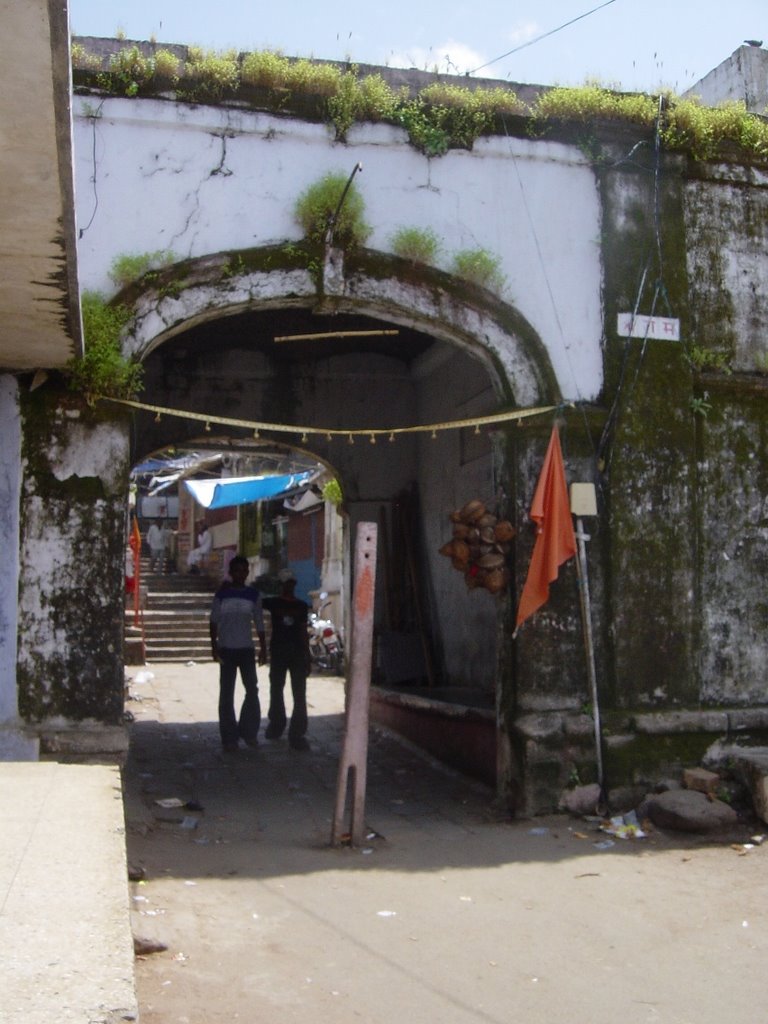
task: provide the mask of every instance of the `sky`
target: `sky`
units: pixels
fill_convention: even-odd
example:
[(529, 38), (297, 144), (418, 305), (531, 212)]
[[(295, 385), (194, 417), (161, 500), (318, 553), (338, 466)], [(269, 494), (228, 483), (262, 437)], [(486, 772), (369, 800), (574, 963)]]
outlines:
[(287, 55), (433, 70), (539, 84), (579, 85), (591, 80), (630, 91), (656, 92), (662, 86), (682, 94), (748, 39), (768, 40), (768, 2), (764, 0), (567, 0), (465, 0), (395, 0), (351, 3), (347, 0), (282, 0), (104, 0), (69, 0), (71, 31), (77, 35), (113, 36), (119, 32), (129, 39), (194, 44), (213, 50), (276, 49)]

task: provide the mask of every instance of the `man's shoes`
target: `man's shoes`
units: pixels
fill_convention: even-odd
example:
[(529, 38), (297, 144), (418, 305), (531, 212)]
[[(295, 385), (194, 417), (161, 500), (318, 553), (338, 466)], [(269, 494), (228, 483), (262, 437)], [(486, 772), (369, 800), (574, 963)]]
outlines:
[(232, 753), (237, 752), (239, 745), (237, 741), (222, 743), (222, 748), (225, 753)]
[(266, 739), (279, 739), (283, 732), (283, 728), (280, 728), (270, 723), (265, 732)]
[(302, 751), (306, 751), (310, 750), (310, 745), (306, 738), (302, 736), (298, 737), (289, 738), (289, 745), (293, 750)]
[(249, 747), (254, 748), (258, 747), (259, 743), (257, 737), (251, 738), (243, 738), (243, 742)]

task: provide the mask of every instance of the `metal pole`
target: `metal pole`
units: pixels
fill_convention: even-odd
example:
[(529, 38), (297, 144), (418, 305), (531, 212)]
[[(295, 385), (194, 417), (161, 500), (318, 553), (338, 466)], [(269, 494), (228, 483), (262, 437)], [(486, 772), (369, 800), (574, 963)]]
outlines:
[(604, 786), (601, 727), (591, 622), (591, 611), (586, 554), (586, 541), (591, 538), (584, 530), (581, 518), (577, 518), (576, 536), (578, 543), (577, 574), (578, 578), (583, 630), (586, 653), (588, 679), (592, 702), (598, 781), (602, 793)]
[(353, 169), (349, 177), (343, 190), (334, 214), (329, 219), (325, 237), (325, 244), (330, 247), (333, 242), (333, 237), (338, 219), (343, 205), (354, 178), (355, 174), (363, 170), (362, 163), (358, 162)]
[(352, 846), (361, 846), (364, 836), (364, 814), (366, 785), (370, 689), (373, 646), (373, 621), (376, 569), (377, 524), (359, 523), (357, 529), (355, 552), (355, 568), (350, 667), (347, 695), (346, 725), (338, 777), (336, 801), (330, 845), (342, 845), (343, 823), (349, 779), (354, 780), (349, 834)]

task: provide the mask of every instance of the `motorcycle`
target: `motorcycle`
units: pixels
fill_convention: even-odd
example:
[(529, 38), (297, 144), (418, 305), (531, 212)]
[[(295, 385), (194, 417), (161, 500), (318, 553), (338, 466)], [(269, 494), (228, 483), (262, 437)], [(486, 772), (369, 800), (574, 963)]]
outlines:
[(323, 617), (325, 611), (331, 603), (327, 593), (323, 592), (319, 595), (322, 602), (317, 611), (310, 612), (308, 629), (309, 633), (309, 647), (312, 664), (323, 672), (339, 675), (343, 675), (344, 667), (343, 644), (339, 633), (331, 620)]

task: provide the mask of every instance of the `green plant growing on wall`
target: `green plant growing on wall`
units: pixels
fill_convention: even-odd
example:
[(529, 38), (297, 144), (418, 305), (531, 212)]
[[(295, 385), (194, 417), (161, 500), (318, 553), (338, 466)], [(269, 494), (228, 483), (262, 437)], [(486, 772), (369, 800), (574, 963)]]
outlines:
[(240, 83), (240, 73), (237, 55), (235, 51), (220, 53), (212, 51), (204, 51), (198, 47), (189, 47), (189, 59), (184, 68), (184, 83), (179, 91), (180, 97), (191, 102), (218, 102), (226, 97), (235, 95)]
[(499, 292), (503, 290), (505, 283), (505, 278), (500, 269), (501, 259), (482, 248), (473, 250), (462, 250), (455, 253), (452, 259), (452, 270), (455, 275), (471, 283)]
[(703, 397), (697, 396), (690, 399), (689, 404), (689, 408), (694, 415), (699, 416), (706, 419), (712, 407), (711, 403), (708, 400), (708, 393), (705, 392)]
[(175, 254), (168, 250), (158, 250), (158, 251), (139, 254), (121, 254), (114, 259), (109, 272), (110, 279), (120, 288), (124, 288), (152, 271), (156, 271), (172, 264), (176, 259)]
[(685, 354), (685, 358), (692, 369), (697, 372), (712, 370), (731, 375), (731, 359), (729, 353), (720, 350), (694, 345), (688, 348)]
[(348, 250), (365, 243), (372, 230), (365, 220), (363, 198), (353, 183), (349, 187), (340, 209), (339, 205), (349, 178), (343, 173), (330, 172), (308, 187), (299, 197), (295, 206), (295, 218), (303, 230), (308, 241), (318, 245), (323, 243), (331, 223), (338, 209), (338, 217), (333, 228), (333, 245)]
[(286, 89), (288, 80), (290, 62), (277, 50), (253, 51), (245, 55), (242, 62), (240, 71), (241, 81), (245, 84), (268, 89)]
[(339, 77), (335, 93), (328, 98), (326, 106), (328, 115), (336, 130), (336, 138), (344, 141), (351, 126), (357, 122), (378, 122), (393, 119), (397, 101), (396, 95), (380, 75), (376, 74), (358, 78), (358, 68), (353, 67)]
[(102, 296), (94, 292), (84, 292), (82, 296), (82, 309), (85, 349), (83, 357), (70, 359), (64, 371), (69, 389), (82, 395), (89, 405), (93, 405), (98, 397), (133, 399), (140, 393), (143, 376), (143, 368), (141, 364), (123, 356), (120, 343), (121, 333), (131, 317), (130, 311), (123, 305), (108, 305)]
[(326, 105), (329, 117), (334, 126), (337, 140), (344, 141), (350, 128), (358, 118), (358, 102), (359, 94), (357, 77), (355, 73), (351, 71), (339, 78), (336, 92), (328, 97)]
[(101, 70), (102, 64), (102, 60), (98, 55), (89, 53), (83, 45), (73, 41), (71, 45), (71, 61), (73, 69), (75, 68), (86, 71), (97, 72)]
[(395, 232), (391, 239), (392, 251), (397, 255), (414, 263), (435, 264), (440, 246), (439, 240), (436, 234), (430, 228), (402, 227)]
[(734, 146), (743, 152), (759, 159), (768, 158), (768, 124), (765, 120), (747, 112), (744, 102), (738, 101), (724, 103), (717, 107), (704, 107), (697, 99), (674, 99), (669, 104), (661, 134), (662, 140), (669, 149), (689, 150), (696, 159), (709, 159), (718, 155), (726, 145)]
[(324, 500), (332, 504), (338, 509), (343, 504), (343, 495), (341, 485), (337, 479), (333, 478), (325, 483), (322, 488), (322, 495)]
[(379, 73), (364, 76), (358, 80), (356, 115), (359, 120), (377, 122), (392, 121), (397, 104), (404, 101), (408, 94), (407, 86), (403, 86), (399, 92), (394, 91)]
[(109, 57), (107, 73), (99, 77), (99, 84), (104, 88), (119, 92), (129, 97), (135, 96), (150, 83), (154, 75), (154, 62), (142, 53), (138, 46), (134, 45), (123, 49)]
[[(358, 69), (304, 59), (290, 60), (277, 51), (257, 51), (240, 58), (233, 51), (218, 53), (191, 46), (185, 66), (167, 49), (148, 56), (133, 44), (110, 56), (108, 70), (96, 76), (98, 87), (113, 94), (132, 96), (149, 93), (170, 81), (180, 100), (215, 103), (236, 95), (241, 84), (265, 87), (273, 92), (264, 105), (269, 109), (283, 109), (292, 97), (315, 98), (319, 115), (325, 114), (342, 140), (353, 123), (360, 121), (389, 121), (405, 128), (413, 145), (431, 158), (445, 154), (451, 147), (471, 148), (477, 136), (508, 129), (497, 122), (506, 115), (526, 116), (531, 134), (540, 135), (556, 124), (613, 121), (653, 127), (659, 116), (659, 97), (621, 92), (590, 81), (579, 87), (557, 87), (543, 91), (529, 107), (507, 88), (484, 89), (437, 81), (410, 97), (407, 87), (395, 92), (379, 74), (358, 77)], [(725, 154), (758, 161), (768, 161), (768, 123), (765, 118), (748, 113), (743, 102), (726, 103), (716, 108), (704, 107), (696, 100), (664, 93), (660, 137), (663, 148), (690, 152), (696, 159), (710, 159)], [(74, 71), (100, 72), (102, 56), (88, 53), (82, 43), (72, 42), (72, 62)], [(597, 151), (594, 139), (582, 144), (588, 152)]]
[(658, 98), (640, 94), (622, 94), (609, 89), (595, 82), (589, 82), (579, 87), (556, 87), (540, 94), (531, 107), (531, 113), (534, 123), (556, 120), (565, 121), (591, 122), (602, 120), (618, 120), (652, 127), (658, 115)]
[(471, 148), (478, 137), (492, 132), (497, 117), (504, 114), (519, 114), (526, 110), (513, 91), (502, 89), (475, 89), (444, 83), (435, 83), (422, 89), (416, 98), (409, 100), (401, 98), (393, 110), (392, 119), (406, 129), (413, 145), (429, 156), (441, 156), (451, 147)]
[(321, 97), (332, 97), (339, 92), (344, 75), (340, 68), (332, 64), (318, 63), (303, 58), (288, 64), (287, 85), (293, 91), (306, 95), (313, 95)]
[(182, 68), (182, 63), (180, 59), (170, 51), (166, 49), (159, 49), (154, 55), (155, 75), (160, 78), (174, 85), (178, 82)]
[(450, 136), (446, 128), (438, 123), (431, 111), (421, 99), (417, 98), (399, 105), (394, 113), (394, 121), (404, 128), (412, 145), (428, 157), (438, 157), (443, 155), (448, 151), (450, 143)]

